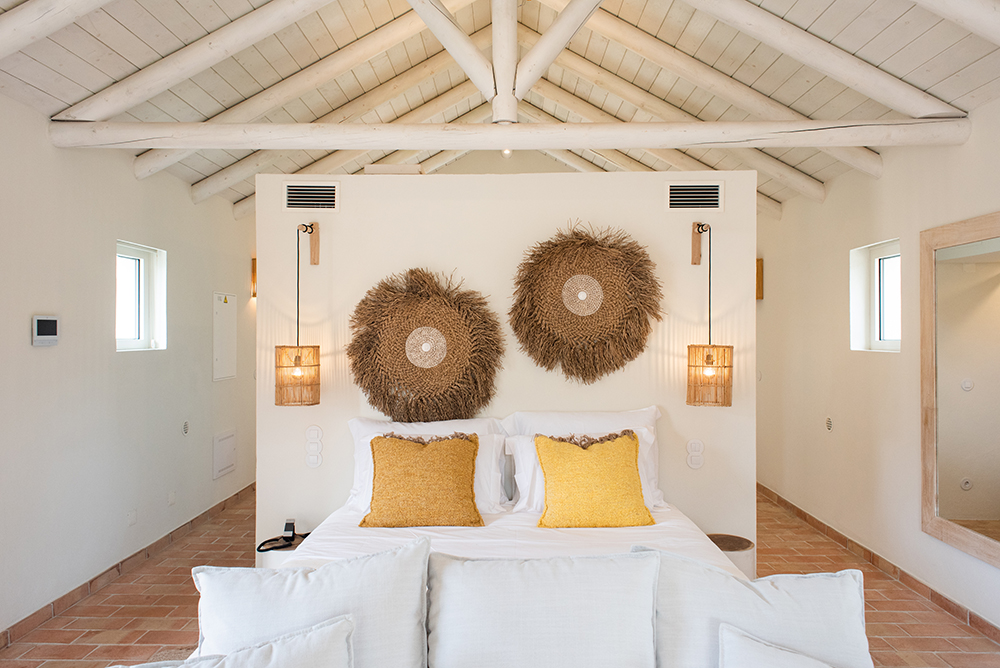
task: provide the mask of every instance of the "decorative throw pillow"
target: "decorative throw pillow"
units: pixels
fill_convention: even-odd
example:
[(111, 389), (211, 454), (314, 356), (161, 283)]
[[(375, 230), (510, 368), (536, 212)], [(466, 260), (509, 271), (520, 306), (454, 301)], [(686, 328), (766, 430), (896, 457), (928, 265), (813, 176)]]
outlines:
[(633, 559), (634, 555), (524, 559), (467, 559), (433, 552), (428, 563), (428, 632), (429, 664), (435, 668), (522, 668), (532, 666), (551, 668), (654, 668), (654, 618), (657, 559)]
[(340, 615), (350, 614), (356, 626), (352, 641), (356, 668), (380, 668), (391, 666), (421, 668), (426, 666), (426, 579), (430, 540), (423, 538), (392, 550), (362, 557), (332, 560), (320, 568), (291, 568), (287, 569), (196, 567), (191, 571), (199, 593), (200, 656), (224, 654), (306, 628)]
[(359, 524), (363, 527), (458, 526), (483, 526), (484, 522), (476, 506), (474, 489), (475, 467), (479, 438), (475, 435), (454, 434), (453, 436), (427, 442), (385, 436), (372, 438), (371, 445), (374, 468), (371, 510)]
[(351, 637), (355, 626), (350, 615), (344, 615), (320, 623), (314, 626), (223, 655), (215, 655), (192, 657), (182, 661), (165, 661), (143, 664), (136, 668), (284, 668), (289, 665), (298, 668), (353, 668), (353, 655)]
[[(696, 666), (700, 668), (718, 668), (720, 625), (730, 624), (765, 641), (840, 668), (872, 668), (864, 618), (863, 576), (858, 570), (802, 575), (775, 575), (751, 581), (740, 579), (720, 569), (686, 557), (659, 551), (661, 561), (657, 594), (657, 664), (663, 666)], [(632, 551), (643, 551), (649, 548), (635, 546)]]
[(800, 653), (768, 643), (743, 632), (727, 623), (720, 626), (720, 668), (833, 668), (830, 664), (819, 661)]
[(610, 527), (651, 525), (655, 523), (643, 500), (642, 489), (637, 463), (639, 446), (638, 438), (630, 431), (610, 441), (596, 442), (585, 449), (575, 444), (540, 435), (535, 438), (537, 454), (545, 480), (545, 508), (538, 524), (539, 527)]

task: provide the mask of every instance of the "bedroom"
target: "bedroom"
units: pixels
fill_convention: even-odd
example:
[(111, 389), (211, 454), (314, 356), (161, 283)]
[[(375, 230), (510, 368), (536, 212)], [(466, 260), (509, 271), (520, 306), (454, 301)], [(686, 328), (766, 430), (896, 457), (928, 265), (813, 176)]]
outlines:
[[(136, 184), (126, 155), (57, 151), (47, 140), (44, 116), (3, 98), (4, 245), (2, 262), (8, 314), (1, 332), (9, 370), (4, 376), (3, 528), (8, 535), (24, 535), (38, 549), (19, 549), (4, 558), (3, 600), (16, 600), (0, 627), (10, 626), (254, 481), (254, 306), (249, 300), (249, 258), (254, 255), (254, 232), (246, 220), (235, 220), (219, 198), (192, 207), (185, 186), (165, 175)], [(798, 198), (787, 202), (780, 221), (759, 218), (756, 254), (766, 260), (767, 297), (757, 306), (757, 480), (810, 513), (996, 624), (1000, 615), (995, 603), (1000, 580), (993, 568), (920, 532), (919, 385), (917, 265), (903, 261), (904, 348), (900, 354), (879, 356), (849, 351), (847, 257), (852, 248), (900, 237), (904, 255), (915, 257), (918, 231), (1000, 209), (990, 176), (996, 173), (1000, 117), (995, 101), (972, 111), (973, 137), (961, 147), (884, 149), (885, 173), (878, 181), (854, 172), (834, 179), (822, 206)], [(210, 335), (210, 320), (187, 316), (182, 304), (171, 313), (171, 326), (190, 329), (190, 342), (172, 332), (168, 361), (124, 362), (105, 341), (110, 335), (110, 307), (93, 285), (112, 286), (113, 272), (99, 259), (116, 237), (170, 249), (171, 276), (185, 281), (170, 293), (193, 303), (216, 291), (241, 295), (240, 365), (236, 381), (212, 384), (209, 353), (203, 344)], [(234, 427), (240, 436), (239, 469), (217, 481), (191, 482), (211, 468), (211, 436)], [(54, 350), (32, 349), (26, 335), (31, 314), (60, 314), (65, 335)], [(142, 444), (118, 429), (118, 414), (149, 422)], [(41, 587), (24, 585), (43, 571), (58, 571)], [(98, 202), (87, 195), (100, 187), (107, 195)], [(186, 420), (194, 430), (186, 437), (180, 429)], [(836, 426), (828, 433), (823, 423), (829, 415)], [(137, 509), (137, 523), (129, 526), (127, 515)], [(34, 255), (46, 271), (29, 264)], [(91, 535), (107, 537), (92, 545)]]

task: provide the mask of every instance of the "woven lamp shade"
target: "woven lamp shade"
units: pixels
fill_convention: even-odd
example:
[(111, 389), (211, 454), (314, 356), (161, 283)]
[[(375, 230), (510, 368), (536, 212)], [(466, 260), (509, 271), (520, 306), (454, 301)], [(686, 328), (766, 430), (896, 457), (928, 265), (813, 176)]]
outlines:
[(701, 345), (693, 344), (688, 346), (688, 365), (687, 404), (697, 406), (732, 406), (733, 346)]
[(275, 405), (280, 406), (306, 406), (320, 404), (320, 346), (276, 346), (275, 355)]

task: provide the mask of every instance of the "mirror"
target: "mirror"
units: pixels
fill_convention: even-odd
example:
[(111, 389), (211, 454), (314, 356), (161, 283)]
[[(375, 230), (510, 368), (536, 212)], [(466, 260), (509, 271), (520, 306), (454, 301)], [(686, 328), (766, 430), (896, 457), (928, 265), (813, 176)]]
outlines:
[(1000, 564), (1000, 403), (1000, 292), (1000, 212), (923, 231), (920, 236), (922, 456), (922, 527), (925, 532), (999, 568)]

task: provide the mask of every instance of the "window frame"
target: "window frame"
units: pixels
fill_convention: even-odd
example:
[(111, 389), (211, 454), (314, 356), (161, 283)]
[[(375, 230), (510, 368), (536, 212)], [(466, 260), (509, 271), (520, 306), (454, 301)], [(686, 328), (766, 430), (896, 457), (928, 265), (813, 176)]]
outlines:
[(903, 260), (898, 238), (850, 250), (850, 350), (885, 352), (900, 352), (901, 339), (883, 339), (881, 333), (884, 320), (883, 307), (883, 285), (882, 260), (899, 256), (900, 268), (900, 321), (902, 317), (902, 278)]
[(874, 350), (899, 352), (901, 339), (887, 339), (882, 337), (885, 318), (884, 305), (884, 294), (883, 261), (890, 258), (900, 258), (900, 301), (901, 297), (902, 260), (898, 240), (872, 246), (869, 250), (869, 255), (871, 266), (870, 282), (872, 291), (871, 298), (870, 332), (869, 337), (870, 348)]
[[(116, 351), (121, 352), (144, 350), (161, 350), (166, 348), (166, 251), (118, 239), (116, 246), (116, 292), (115, 315)], [(137, 280), (139, 284), (137, 289), (138, 301), (139, 338), (117, 338), (118, 305), (117, 300), (117, 257), (136, 258), (140, 264)]]

